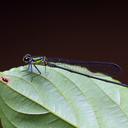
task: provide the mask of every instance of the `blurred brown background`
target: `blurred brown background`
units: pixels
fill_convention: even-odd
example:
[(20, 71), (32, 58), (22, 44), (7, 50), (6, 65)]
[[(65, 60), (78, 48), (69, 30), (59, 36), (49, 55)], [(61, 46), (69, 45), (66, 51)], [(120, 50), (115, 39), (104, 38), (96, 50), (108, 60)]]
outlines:
[(22, 65), (22, 56), (27, 53), (35, 55), (44, 55), (50, 57), (57, 57), (69, 59), (82, 60), (110, 61), (114, 62), (118, 64), (123, 67), (124, 73), (119, 79), (124, 82), (128, 82), (127, 73), (128, 75), (128, 56), (127, 52), (128, 46), (128, 12), (126, 3), (110, 2), (103, 2), (90, 1), (92, 2), (80, 3), (34, 3), (6, 4), (1, 4), (0, 13), (0, 71), (6, 70), (15, 66)]
[[(35, 55), (44, 55), (50, 57), (58, 57), (70, 59), (81, 60), (111, 61), (116, 63), (122, 66), (126, 72), (128, 69), (128, 62), (127, 60), (128, 56), (127, 51), (128, 35), (128, 12), (127, 7), (125, 3), (121, 3), (99, 2), (93, 1), (89, 3), (47, 3), (39, 4), (41, 3), (17, 4), (1, 4), (0, 35), (0, 70), (6, 70), (15, 66), (22, 65), (22, 56), (27, 53)], [(125, 74), (125, 78), (121, 78), (123, 81), (127, 80), (127, 76)]]

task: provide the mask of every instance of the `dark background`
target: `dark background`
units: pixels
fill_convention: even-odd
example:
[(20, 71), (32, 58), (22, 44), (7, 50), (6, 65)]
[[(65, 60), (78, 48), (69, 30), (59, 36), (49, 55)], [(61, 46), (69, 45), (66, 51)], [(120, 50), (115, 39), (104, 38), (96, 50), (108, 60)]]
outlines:
[(0, 71), (6, 70), (15, 66), (23, 65), (22, 58), (24, 54), (29, 53), (35, 55), (44, 55), (50, 57), (57, 57), (69, 59), (82, 60), (110, 61), (114, 62), (120, 65), (124, 69), (124, 74), (117, 79), (121, 80), (123, 82), (128, 82), (127, 76), (128, 72), (128, 56), (127, 52), (128, 34), (128, 15), (127, 4), (125, 3), (107, 1), (107, 3), (103, 1), (102, 2), (96, 1), (90, 1), (92, 2), (80, 3), (34, 3), (6, 4), (1, 4), (0, 10)]
[(123, 77), (118, 78), (123, 81), (127, 81), (128, 63), (127, 59), (128, 57), (127, 51), (128, 35), (128, 12), (126, 3), (114, 2), (109, 2), (90, 1), (92, 2), (82, 3), (36, 3), (22, 4), (24, 3), (16, 4), (1, 4), (0, 29), (0, 71), (6, 70), (15, 66), (23, 65), (22, 58), (24, 54), (29, 53), (35, 55), (44, 55), (48, 57), (56, 57), (69, 59), (82, 60), (110, 61), (114, 62), (122, 66), (125, 72)]

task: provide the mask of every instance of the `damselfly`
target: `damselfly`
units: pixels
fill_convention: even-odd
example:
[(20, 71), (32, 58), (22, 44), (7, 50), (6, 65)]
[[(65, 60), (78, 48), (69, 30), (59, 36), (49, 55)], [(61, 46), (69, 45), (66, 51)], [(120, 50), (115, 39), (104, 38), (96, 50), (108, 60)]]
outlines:
[[(46, 56), (35, 57), (30, 55), (30, 54), (27, 54), (23, 57), (23, 60), (25, 63), (28, 64), (28, 69), (30, 72), (33, 72), (33, 65), (40, 75), (41, 74), (40, 70), (38, 68), (36, 65), (42, 64), (41, 65), (45, 66), (45, 69), (46, 69), (46, 66), (48, 66), (53, 68), (57, 68), (68, 71), (73, 73), (79, 74), (93, 79), (101, 80), (101, 81), (108, 82), (108, 83), (113, 83), (113, 84), (116, 84), (122, 86), (128, 87), (128, 84), (120, 83), (119, 82), (112, 81), (87, 74), (83, 73), (68, 68), (57, 65), (57, 63), (65, 63), (65, 64), (70, 64), (70, 65), (78, 65), (78, 66), (87, 67), (87, 68), (97, 68), (98, 69), (99, 68), (99, 69), (103, 69), (105, 71), (107, 69), (107, 71), (110, 71), (110, 72), (107, 73), (107, 74), (113, 74), (114, 73), (114, 74), (122, 70), (121, 69), (120, 66), (114, 63), (111, 63), (111, 62), (99, 62), (99, 61), (74, 61), (72, 60), (71, 62), (70, 60), (65, 60), (66, 59), (48, 58)], [(110, 71), (110, 68), (111, 68), (111, 71)], [(108, 69), (109, 68), (109, 70)], [(105, 69), (105, 70), (104, 69)]]

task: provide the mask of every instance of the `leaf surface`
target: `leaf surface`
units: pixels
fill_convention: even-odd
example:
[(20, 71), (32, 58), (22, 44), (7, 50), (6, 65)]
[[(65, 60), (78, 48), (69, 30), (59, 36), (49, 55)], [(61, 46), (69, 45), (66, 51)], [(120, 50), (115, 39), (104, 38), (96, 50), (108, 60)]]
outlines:
[[(46, 67), (46, 73), (44, 66), (37, 65), (38, 69), (42, 72), (40, 76), (37, 72), (35, 68), (32, 73), (25, 71), (27, 67), (26, 66), (22, 67), (14, 68), (8, 71), (3, 72), (0, 76), (10, 79), (7, 83), (0, 80), (0, 115), (2, 123), (4, 128), (128, 128), (128, 88), (122, 87), (111, 83), (107, 83), (102, 81), (93, 79), (74, 73), (60, 69), (48, 67)], [(111, 78), (107, 76), (100, 74), (93, 73), (84, 68), (69, 65), (59, 64), (59, 66), (66, 66), (71, 69), (84, 73), (99, 77), (105, 79), (115, 81)]]

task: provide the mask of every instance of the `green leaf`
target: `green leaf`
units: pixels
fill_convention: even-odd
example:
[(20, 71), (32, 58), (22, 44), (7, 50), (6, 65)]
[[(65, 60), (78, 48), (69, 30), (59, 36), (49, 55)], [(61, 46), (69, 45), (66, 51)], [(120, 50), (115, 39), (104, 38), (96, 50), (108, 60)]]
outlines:
[[(22, 67), (14, 68), (8, 71), (3, 72), (0, 76), (7, 79), (8, 81), (0, 80), (0, 117), (2, 122), (3, 128), (128, 128), (128, 89), (111, 83), (107, 83), (102, 81), (89, 78), (84, 76), (60, 69), (54, 68), (46, 67), (46, 73), (44, 66), (38, 65), (39, 70), (41, 71), (41, 75), (39, 75), (35, 68), (33, 73), (25, 71), (28, 68), (26, 66)], [(57, 65), (62, 66), (84, 73), (99, 77), (107, 80), (116, 81), (111, 78), (102, 74), (97, 73), (93, 73), (84, 68), (61, 64)]]

